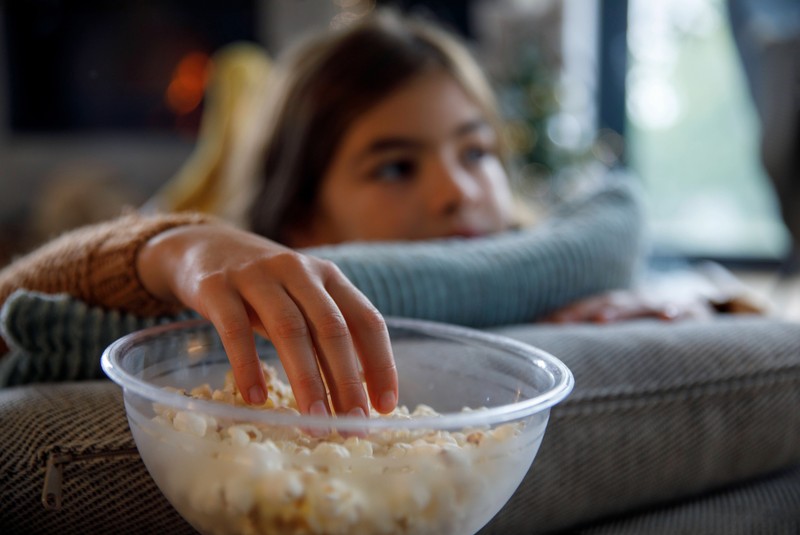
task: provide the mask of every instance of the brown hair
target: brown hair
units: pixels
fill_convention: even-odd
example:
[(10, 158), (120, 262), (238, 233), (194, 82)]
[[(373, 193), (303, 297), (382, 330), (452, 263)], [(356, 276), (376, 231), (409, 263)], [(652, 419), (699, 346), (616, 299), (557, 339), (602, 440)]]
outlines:
[(287, 230), (307, 221), (313, 209), (320, 183), (348, 127), (360, 116), (406, 82), (426, 71), (442, 69), (449, 73), (484, 111), (487, 120), (499, 131), (499, 119), (493, 93), (482, 71), (465, 47), (453, 36), (429, 23), (402, 17), (393, 12), (377, 11), (347, 28), (314, 36), (299, 43), (287, 52), (273, 73), (268, 131), (262, 180), (250, 209), (249, 220), (252, 231), (280, 242), (286, 242)]

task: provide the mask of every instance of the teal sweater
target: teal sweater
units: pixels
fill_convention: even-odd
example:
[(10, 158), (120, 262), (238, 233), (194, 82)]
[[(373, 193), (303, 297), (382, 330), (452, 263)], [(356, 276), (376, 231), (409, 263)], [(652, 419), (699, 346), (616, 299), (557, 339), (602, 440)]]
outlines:
[[(613, 182), (601, 190), (557, 207), (542, 224), (531, 228), (478, 239), (456, 239), (394, 243), (356, 243), (310, 249), (304, 252), (333, 261), (384, 315), (420, 318), (479, 328), (529, 322), (581, 298), (601, 292), (630, 286), (643, 259), (642, 213), (637, 186), (628, 179)], [(8, 299), (0, 313), (0, 328), (13, 350), (0, 360), (0, 385), (99, 378), (103, 376), (98, 359), (106, 346), (124, 334), (152, 325), (192, 317), (189, 311), (176, 317), (146, 318), (89, 306), (64, 294), (54, 296), (19, 290)]]

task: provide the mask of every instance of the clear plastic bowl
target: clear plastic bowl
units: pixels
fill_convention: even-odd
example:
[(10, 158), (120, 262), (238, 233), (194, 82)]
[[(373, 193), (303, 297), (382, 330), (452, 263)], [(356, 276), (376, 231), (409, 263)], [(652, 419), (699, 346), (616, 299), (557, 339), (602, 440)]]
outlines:
[[(416, 320), (386, 318), (399, 374), (400, 403), (416, 415), (364, 419), (312, 417), (290, 412), (257, 409), (195, 398), (162, 387), (190, 390), (204, 383), (219, 389), (230, 366), (214, 328), (206, 321), (191, 321), (142, 330), (115, 341), (104, 353), (101, 366), (109, 377), (123, 387), (128, 421), (141, 456), (159, 488), (183, 517), (203, 534), (251, 533), (434, 534), (474, 534), (494, 516), (511, 497), (531, 465), (541, 443), (551, 407), (567, 396), (573, 387), (573, 376), (563, 363), (543, 351), (509, 339), (466, 328)], [(268, 341), (258, 341), (259, 357), (283, 373), (275, 349)]]

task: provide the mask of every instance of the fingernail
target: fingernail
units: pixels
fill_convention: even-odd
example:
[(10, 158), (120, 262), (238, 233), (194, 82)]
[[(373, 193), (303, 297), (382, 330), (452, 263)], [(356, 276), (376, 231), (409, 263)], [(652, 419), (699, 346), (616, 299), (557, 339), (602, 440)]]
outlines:
[(309, 414), (313, 416), (327, 416), (328, 414), (325, 404), (322, 400), (318, 400), (314, 402), (309, 406)]
[(613, 311), (604, 311), (598, 314), (598, 323), (608, 323), (617, 320), (617, 313)]
[[(318, 400), (309, 405), (308, 411), (310, 416), (329, 416), (325, 403), (321, 400)], [(322, 427), (316, 427), (314, 428), (306, 428), (305, 431), (312, 436), (317, 438), (325, 436), (330, 432), (330, 429)]]
[[(340, 431), (345, 438), (353, 437), (366, 438), (366, 430), (362, 428), (358, 428), (352, 429), (353, 428)], [(347, 415), (349, 417), (365, 419), (366, 417), (364, 410), (360, 407), (355, 407), (348, 412)]]
[(366, 416), (365, 413), (361, 407), (356, 407), (352, 409), (346, 414), (350, 417), (363, 418), (367, 417)]
[(250, 403), (256, 405), (262, 405), (266, 401), (266, 397), (262, 388), (258, 385), (253, 385), (248, 391), (248, 395)]
[(665, 305), (661, 312), (662, 316), (665, 320), (673, 320), (679, 317), (679, 311), (677, 306), (673, 305)]
[(382, 413), (388, 413), (392, 411), (395, 407), (396, 403), (396, 397), (394, 392), (390, 390), (382, 393), (379, 399), (379, 411)]

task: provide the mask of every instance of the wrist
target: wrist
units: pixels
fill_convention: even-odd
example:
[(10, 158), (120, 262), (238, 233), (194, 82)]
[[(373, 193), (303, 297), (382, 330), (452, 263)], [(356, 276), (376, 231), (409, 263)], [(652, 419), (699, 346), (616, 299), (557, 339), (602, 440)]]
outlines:
[(138, 276), (145, 290), (155, 297), (165, 302), (173, 303), (178, 301), (173, 290), (172, 274), (180, 272), (179, 265), (180, 259), (186, 252), (190, 239), (198, 225), (192, 224), (188, 224), (164, 230), (148, 239), (139, 250), (136, 260), (136, 268)]

